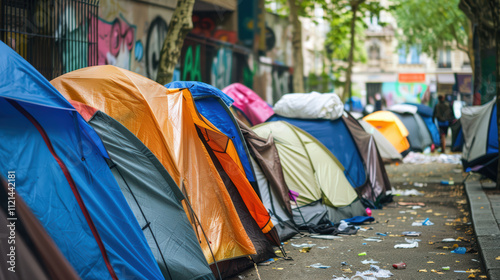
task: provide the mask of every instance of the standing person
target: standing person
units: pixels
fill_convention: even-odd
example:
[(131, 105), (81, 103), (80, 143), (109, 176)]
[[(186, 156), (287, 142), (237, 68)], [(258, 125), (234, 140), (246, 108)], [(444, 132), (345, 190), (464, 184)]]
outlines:
[(433, 114), (433, 120), (437, 119), (440, 132), (441, 143), (442, 153), (445, 153), (446, 143), (446, 138), (450, 124), (454, 120), (454, 116), (449, 104), (449, 103), (445, 101), (445, 97), (443, 95), (439, 95), (438, 98), (439, 102), (435, 106)]

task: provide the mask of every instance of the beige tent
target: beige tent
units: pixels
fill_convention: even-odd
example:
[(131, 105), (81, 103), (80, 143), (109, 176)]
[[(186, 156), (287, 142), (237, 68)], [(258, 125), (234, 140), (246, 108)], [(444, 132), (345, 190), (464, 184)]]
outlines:
[[(354, 189), (348, 181), (344, 174), (344, 168), (328, 149), (316, 139), (304, 131), (286, 122), (279, 121), (275, 122), (264, 123), (256, 126), (253, 129), (259, 136), (267, 138), (270, 134), (273, 137), (279, 154), (286, 182), (290, 190), (296, 191), (300, 194), (297, 200), (298, 204), (304, 206), (315, 202), (321, 200), (328, 210), (329, 220), (334, 221), (364, 214), (364, 207), (362, 206)], [(349, 209), (341, 209), (347, 207)]]

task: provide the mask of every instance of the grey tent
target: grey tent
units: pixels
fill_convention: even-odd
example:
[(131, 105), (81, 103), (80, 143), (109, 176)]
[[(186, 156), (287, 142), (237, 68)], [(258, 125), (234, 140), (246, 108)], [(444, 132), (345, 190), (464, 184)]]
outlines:
[(291, 207), (291, 203), (289, 195), (290, 192), (286, 184), (278, 152), (272, 137), (264, 138), (260, 137), (247, 126), (242, 121), (238, 120), (241, 131), (249, 148), (251, 156), (251, 160), (256, 177), (260, 196), (263, 203), (271, 216), (273, 224), (277, 230), (281, 241), (287, 240), (299, 232), (293, 218), (293, 212)]
[(466, 171), (475, 171), (495, 181), (497, 180), (498, 172), (497, 168), (498, 164), (498, 137), (497, 114), (496, 97), (493, 100), (481, 106), (473, 106), (463, 107), (461, 121), (463, 133), (464, 141), (462, 157), (463, 167)]
[(403, 159), (401, 155), (385, 136), (380, 133), (376, 128), (367, 122), (361, 119), (357, 120), (363, 128), (367, 133), (372, 134), (376, 143), (380, 155), (385, 162), (399, 161)]
[(342, 219), (365, 215), (365, 210), (355, 191), (344, 174), (344, 167), (326, 147), (308, 133), (286, 122), (278, 121), (265, 123), (253, 127), (254, 131), (261, 137), (273, 137), (279, 154), (286, 183), (290, 189), (299, 193), (298, 202), (301, 207), (295, 219), (297, 225), (313, 226), (322, 222), (325, 218), (335, 223)]
[(143, 230), (146, 239), (163, 274), (166, 279), (215, 279), (198, 242), (203, 236), (196, 236), (192, 226), (187, 217), (181, 202), (184, 196), (164, 167), (146, 146), (139, 139), (120, 123), (104, 113), (81, 103), (70, 101), (73, 105), (94, 129), (100, 137), (111, 158), (109, 165), (129, 205)]
[(429, 130), (421, 116), (417, 112), (418, 108), (415, 106), (404, 104), (398, 104), (391, 107), (390, 111), (397, 115), (407, 129), (409, 133), (408, 138), (410, 145), (410, 150), (415, 151), (422, 151), (433, 144), (433, 141)]

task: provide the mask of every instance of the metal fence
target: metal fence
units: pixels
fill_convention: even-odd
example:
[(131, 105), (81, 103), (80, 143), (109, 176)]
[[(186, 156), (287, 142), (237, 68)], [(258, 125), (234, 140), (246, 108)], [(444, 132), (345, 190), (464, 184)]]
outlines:
[(99, 0), (0, 0), (0, 39), (12, 48), (29, 62), (44, 76), (49, 80), (70, 71), (89, 66), (97, 65), (97, 44), (98, 38), (97, 21)]

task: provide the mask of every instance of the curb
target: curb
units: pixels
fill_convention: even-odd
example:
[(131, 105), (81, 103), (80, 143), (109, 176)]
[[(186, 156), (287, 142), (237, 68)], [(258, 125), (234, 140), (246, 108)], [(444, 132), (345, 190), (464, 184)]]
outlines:
[(471, 212), (471, 216), (473, 225), (483, 262), (489, 279), (500, 279), (500, 261), (494, 259), (499, 256), (500, 248), (500, 230), (491, 203), (483, 190), (480, 182), (472, 180), (464, 183), (467, 197), (468, 199)]

